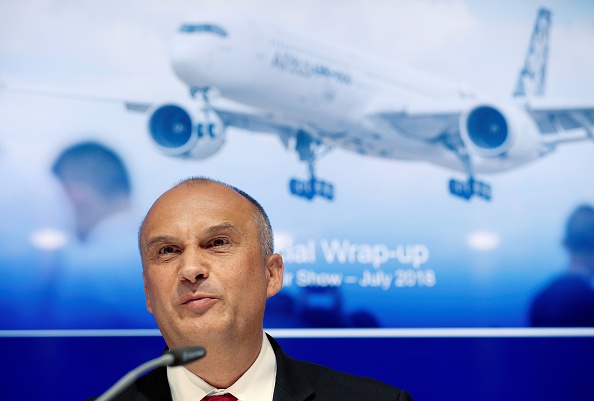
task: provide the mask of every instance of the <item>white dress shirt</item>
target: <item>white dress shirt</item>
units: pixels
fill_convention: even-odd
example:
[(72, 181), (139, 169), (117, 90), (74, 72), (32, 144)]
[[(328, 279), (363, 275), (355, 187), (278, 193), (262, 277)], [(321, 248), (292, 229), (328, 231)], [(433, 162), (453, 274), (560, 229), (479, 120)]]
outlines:
[(265, 334), (264, 335), (261, 349), (257, 358), (250, 368), (233, 384), (228, 389), (218, 389), (212, 386), (182, 366), (174, 367), (167, 367), (167, 375), (172, 395), (173, 401), (200, 401), (203, 397), (213, 395), (220, 395), (226, 393), (230, 393), (236, 397), (239, 401), (272, 401), (276, 376), (276, 360), (274, 352)]

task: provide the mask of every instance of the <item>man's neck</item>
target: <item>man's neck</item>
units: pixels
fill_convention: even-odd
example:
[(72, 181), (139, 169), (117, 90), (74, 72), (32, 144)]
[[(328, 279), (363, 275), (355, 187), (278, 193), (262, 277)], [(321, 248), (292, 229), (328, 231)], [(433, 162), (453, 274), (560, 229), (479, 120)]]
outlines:
[(200, 360), (187, 365), (186, 368), (212, 386), (220, 389), (224, 389), (230, 387), (234, 383), (250, 368), (257, 358), (261, 350), (263, 338), (263, 332), (259, 332), (259, 336), (255, 336), (251, 339), (241, 338), (234, 342), (224, 341), (209, 342), (203, 345), (206, 350), (206, 356)]

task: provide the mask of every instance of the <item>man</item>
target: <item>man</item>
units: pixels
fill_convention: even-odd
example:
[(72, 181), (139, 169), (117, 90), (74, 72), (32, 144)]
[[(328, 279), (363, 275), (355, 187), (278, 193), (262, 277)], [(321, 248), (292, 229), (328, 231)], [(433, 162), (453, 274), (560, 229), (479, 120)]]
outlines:
[(205, 346), (206, 357), (182, 367), (161, 368), (140, 379), (119, 396), (117, 400), (200, 400), (207, 396), (231, 394), (229, 400), (249, 401), (352, 400), (412, 400), (408, 393), (378, 381), (352, 376), (288, 357), (274, 340), (264, 334), (262, 325), (266, 300), (281, 290), (284, 266), (281, 256), (273, 253), (273, 238), (269, 219), (260, 205), (247, 194), (231, 186), (207, 178), (192, 178), (179, 184), (161, 196), (148, 211), (139, 233), (139, 245), (142, 258), (147, 308), (152, 313), (169, 348), (193, 345)]
[(532, 303), (530, 310), (530, 325), (538, 327), (594, 327), (594, 289), (593, 285), (594, 273), (594, 207), (587, 205), (581, 205), (574, 210), (567, 222), (563, 244), (569, 253), (569, 265), (564, 273), (556, 277), (543, 289), (537, 294)]
[(40, 313), (48, 328), (65, 329), (145, 328), (154, 326), (154, 319), (146, 310), (143, 300), (142, 281), (139, 273), (141, 266), (135, 249), (137, 228), (142, 217), (133, 209), (131, 180), (125, 163), (117, 152), (104, 144), (94, 141), (85, 140), (71, 145), (61, 151), (52, 165), (52, 171), (59, 181), (67, 197), (73, 217), (73, 232), (65, 246), (59, 250), (59, 263), (50, 278), (46, 280), (49, 296), (43, 298)]

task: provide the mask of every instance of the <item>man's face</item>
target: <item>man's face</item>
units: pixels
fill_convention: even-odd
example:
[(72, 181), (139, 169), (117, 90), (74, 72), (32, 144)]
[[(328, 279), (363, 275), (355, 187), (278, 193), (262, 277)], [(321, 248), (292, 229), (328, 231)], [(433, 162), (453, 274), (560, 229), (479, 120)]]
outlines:
[(249, 201), (228, 187), (217, 183), (183, 184), (165, 193), (153, 206), (146, 218), (141, 235), (140, 242), (144, 271), (145, 289), (148, 310), (153, 313), (167, 344), (171, 347), (200, 344), (211, 339), (225, 340), (252, 335), (261, 335), (264, 310), (266, 298), (273, 295), (281, 289), (283, 267), (281, 258), (277, 254), (270, 256), (264, 260), (261, 253), (256, 222), (254, 218), (255, 208)]

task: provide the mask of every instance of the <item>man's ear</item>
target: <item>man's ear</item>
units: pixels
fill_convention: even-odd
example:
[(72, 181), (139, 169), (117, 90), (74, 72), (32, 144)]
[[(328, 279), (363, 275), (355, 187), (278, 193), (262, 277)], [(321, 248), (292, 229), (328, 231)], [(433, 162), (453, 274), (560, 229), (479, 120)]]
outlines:
[(282, 257), (278, 254), (274, 254), (267, 257), (266, 264), (268, 278), (267, 297), (270, 297), (274, 295), (279, 292), (282, 287), (283, 282), (284, 264)]
[(147, 278), (145, 272), (143, 272), (142, 275), (144, 283), (144, 289), (146, 301), (146, 307), (148, 311), (148, 312), (153, 313), (152, 307), (149, 294), (147, 287)]

